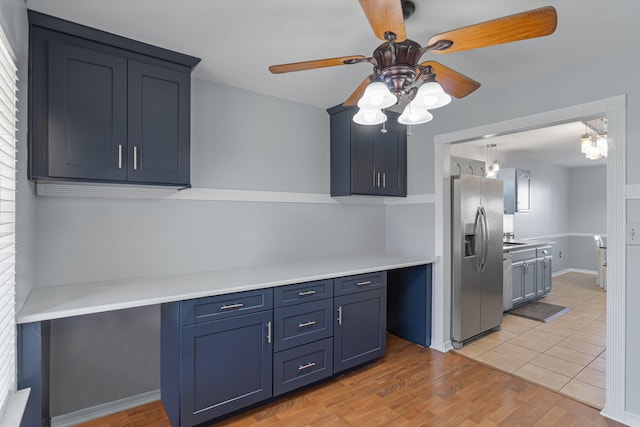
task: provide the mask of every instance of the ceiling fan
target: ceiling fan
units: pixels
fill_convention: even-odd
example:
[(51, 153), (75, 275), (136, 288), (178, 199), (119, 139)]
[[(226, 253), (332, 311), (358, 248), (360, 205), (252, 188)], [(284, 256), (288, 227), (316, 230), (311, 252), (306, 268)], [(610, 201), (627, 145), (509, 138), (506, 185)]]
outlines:
[(385, 41), (373, 51), (372, 57), (355, 55), (269, 66), (269, 70), (275, 74), (366, 62), (373, 64), (373, 73), (366, 78), (342, 105), (349, 106), (358, 105), (360, 110), (353, 120), (362, 124), (379, 124), (387, 119), (381, 110), (398, 103), (406, 96), (410, 100), (398, 121), (405, 124), (425, 123), (433, 117), (428, 110), (448, 104), (451, 100), (450, 94), (460, 99), (480, 88), (480, 83), (435, 61), (419, 62), (424, 53), (445, 54), (550, 35), (556, 30), (557, 16), (554, 7), (548, 6), (433, 35), (424, 47), (406, 37), (404, 20), (415, 11), (415, 4), (409, 0), (359, 0), (376, 37)]

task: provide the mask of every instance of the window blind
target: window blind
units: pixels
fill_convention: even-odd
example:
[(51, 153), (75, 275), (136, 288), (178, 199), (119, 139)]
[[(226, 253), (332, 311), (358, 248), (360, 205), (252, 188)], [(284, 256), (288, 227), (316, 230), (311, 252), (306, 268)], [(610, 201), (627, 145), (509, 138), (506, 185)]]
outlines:
[(16, 390), (16, 335), (15, 312), (15, 226), (16, 216), (15, 212), (16, 180), (17, 82), (17, 68), (4, 33), (0, 27), (0, 414), (5, 407), (8, 395)]

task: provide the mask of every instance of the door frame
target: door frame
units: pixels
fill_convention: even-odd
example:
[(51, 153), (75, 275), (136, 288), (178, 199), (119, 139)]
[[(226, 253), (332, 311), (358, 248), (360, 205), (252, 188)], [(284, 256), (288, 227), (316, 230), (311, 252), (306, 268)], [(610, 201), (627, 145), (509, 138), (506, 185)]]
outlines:
[(625, 162), (626, 144), (626, 95), (615, 96), (586, 103), (439, 135), (434, 136), (435, 218), (435, 257), (441, 261), (434, 264), (432, 348), (442, 351), (451, 351), (451, 271), (450, 170), (450, 145), (479, 139), (489, 136), (502, 135), (598, 117), (605, 115), (608, 119), (607, 206), (608, 264), (607, 268), (606, 393), (606, 402), (601, 414), (616, 420), (624, 420), (626, 395), (625, 384), (626, 347), (625, 334), (626, 309), (625, 290), (626, 286), (625, 231), (626, 218), (625, 203), (626, 166)]

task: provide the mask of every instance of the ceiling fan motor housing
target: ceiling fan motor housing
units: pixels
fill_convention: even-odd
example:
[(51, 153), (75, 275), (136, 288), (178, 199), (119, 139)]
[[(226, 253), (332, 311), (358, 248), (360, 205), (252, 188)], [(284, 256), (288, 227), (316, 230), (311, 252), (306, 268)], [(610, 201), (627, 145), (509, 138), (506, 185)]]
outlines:
[(374, 51), (373, 56), (377, 64), (374, 68), (377, 75), (380, 76), (389, 89), (399, 98), (404, 94), (408, 93), (410, 87), (414, 81), (417, 73), (416, 69), (416, 65), (423, 52), (421, 46), (412, 40), (407, 39), (399, 43), (392, 43), (386, 42), (381, 45)]

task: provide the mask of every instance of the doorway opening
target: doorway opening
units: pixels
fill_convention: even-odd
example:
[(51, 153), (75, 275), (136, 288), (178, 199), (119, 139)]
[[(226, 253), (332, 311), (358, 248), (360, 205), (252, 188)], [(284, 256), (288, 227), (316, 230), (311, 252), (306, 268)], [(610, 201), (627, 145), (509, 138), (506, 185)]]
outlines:
[(624, 328), (626, 313), (624, 290), (626, 265), (624, 239), (625, 219), (625, 198), (624, 194), (625, 178), (625, 96), (623, 95), (588, 103), (441, 135), (435, 136), (435, 157), (436, 207), (436, 256), (442, 260), (434, 266), (434, 322), (432, 347), (442, 351), (451, 350), (451, 272), (450, 175), (449, 168), (452, 144), (476, 140), (496, 135), (506, 135), (534, 129), (606, 116), (609, 124), (608, 137), (610, 150), (607, 162), (607, 202), (606, 207), (608, 246), (607, 274), (606, 331), (607, 342), (606, 377), (607, 385), (605, 403), (602, 413), (611, 418), (623, 419), (625, 400), (625, 343)]

